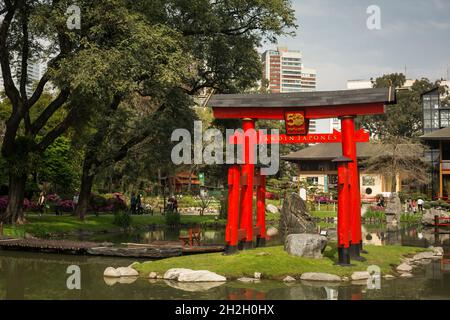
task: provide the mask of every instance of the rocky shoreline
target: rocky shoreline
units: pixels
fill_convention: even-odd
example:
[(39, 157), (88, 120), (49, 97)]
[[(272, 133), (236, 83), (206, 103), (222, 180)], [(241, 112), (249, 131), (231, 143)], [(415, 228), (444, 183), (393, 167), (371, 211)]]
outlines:
[[(368, 271), (355, 271), (349, 276), (341, 276), (329, 273), (311, 272), (302, 273), (300, 277), (286, 275), (281, 281), (288, 283), (299, 281), (323, 283), (333, 283), (340, 284), (344, 283), (357, 284), (366, 283), (369, 278), (377, 277), (381, 277), (387, 280), (398, 278), (414, 278), (414, 271), (430, 263), (434, 260), (440, 260), (443, 256), (443, 248), (439, 247), (429, 247), (427, 251), (418, 253), (411, 257), (406, 257), (401, 260), (402, 263), (394, 268), (391, 274), (377, 274), (375, 267)], [(110, 267), (104, 271), (105, 282), (111, 282), (111, 279), (117, 279), (116, 282), (127, 283), (125, 278), (134, 278), (134, 282), (139, 277), (154, 280), (165, 280), (173, 282), (186, 283), (221, 283), (236, 280), (245, 283), (257, 283), (263, 280), (281, 280), (266, 277), (262, 273), (255, 271), (254, 276), (250, 277), (227, 278), (216, 273), (206, 270), (195, 270), (183, 268), (173, 268), (168, 270), (163, 274), (152, 272), (145, 274), (141, 274), (132, 267), (136, 264), (134, 263), (129, 266), (115, 269)]]

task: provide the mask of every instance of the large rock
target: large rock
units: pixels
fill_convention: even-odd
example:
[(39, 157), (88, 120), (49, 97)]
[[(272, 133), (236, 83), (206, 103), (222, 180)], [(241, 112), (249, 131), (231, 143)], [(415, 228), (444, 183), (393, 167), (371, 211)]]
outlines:
[(318, 273), (310, 272), (308, 273), (303, 273), (301, 276), (301, 280), (310, 281), (315, 281), (334, 282), (341, 281), (341, 279), (339, 276), (331, 274), (323, 273)]
[(327, 244), (327, 237), (316, 234), (291, 234), (286, 237), (284, 249), (289, 254), (295, 256), (312, 258), (319, 259), (323, 257), (323, 252)]
[(283, 280), (283, 282), (295, 282), (296, 280), (296, 279), (290, 276), (286, 276)]
[(130, 267), (120, 267), (116, 269), (120, 274), (121, 277), (135, 277), (139, 276), (139, 272), (134, 269)]
[(354, 281), (365, 280), (370, 278), (371, 276), (369, 272), (367, 271), (357, 271), (352, 273), (351, 278)]
[(450, 215), (446, 211), (434, 208), (430, 208), (432, 209), (425, 210), (425, 212), (422, 217), (422, 224), (426, 226), (434, 226), (435, 222), (435, 216), (442, 217), (449, 217), (450, 219)]
[(403, 263), (397, 267), (396, 270), (400, 272), (411, 272), (413, 268), (412, 267), (411, 265), (404, 263)]
[(180, 273), (178, 279), (179, 282), (225, 282), (226, 278), (213, 272), (212, 272), (205, 270), (198, 270), (194, 271), (185, 271)]
[(168, 280), (177, 280), (181, 273), (189, 271), (193, 271), (194, 270), (183, 268), (173, 268), (166, 271), (163, 277), (163, 279)]
[(107, 267), (109, 268), (106, 268), (103, 275), (108, 278), (117, 278), (121, 277), (121, 276), (120, 272), (116, 269), (112, 267)]
[(306, 202), (296, 193), (291, 193), (284, 202), (281, 212), (279, 228), (282, 237), (285, 237), (290, 234), (293, 234), (313, 232), (316, 230), (316, 226), (307, 210)]
[(413, 257), (413, 261), (415, 261), (425, 259), (433, 259), (435, 257), (435, 253), (433, 252), (420, 252)]
[(397, 194), (393, 194), (389, 199), (385, 210), (386, 218), (387, 222), (390, 223), (394, 221), (396, 222), (400, 221), (401, 215), (403, 211), (403, 210), (400, 198)]
[(270, 212), (271, 213), (275, 214), (279, 213), (279, 212), (278, 208), (274, 205), (272, 204), (268, 204), (266, 207), (266, 211)]

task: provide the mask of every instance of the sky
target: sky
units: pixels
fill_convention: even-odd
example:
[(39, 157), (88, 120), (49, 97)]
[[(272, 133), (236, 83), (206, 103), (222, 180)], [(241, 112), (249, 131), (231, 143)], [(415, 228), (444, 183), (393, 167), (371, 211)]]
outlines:
[[(407, 78), (415, 79), (425, 77), (433, 81), (442, 78), (446, 79), (450, 68), (450, 0), (291, 0), (296, 13), (298, 27), (296, 37), (283, 37), (278, 40), (278, 45), (302, 51), (304, 67), (317, 69), (317, 90), (333, 90), (346, 89), (347, 80), (375, 78), (387, 73), (406, 72)], [(369, 30), (367, 23), (369, 16), (366, 9), (372, 5), (377, 5), (380, 9), (381, 30)], [(263, 50), (275, 48), (277, 44), (264, 44)]]

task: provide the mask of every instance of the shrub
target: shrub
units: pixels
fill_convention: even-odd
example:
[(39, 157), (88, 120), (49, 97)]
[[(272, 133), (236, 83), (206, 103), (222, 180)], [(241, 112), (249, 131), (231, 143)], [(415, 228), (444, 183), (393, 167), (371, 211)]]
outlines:
[(416, 223), (420, 222), (422, 218), (422, 215), (420, 214), (414, 214), (402, 213), (401, 216), (400, 220), (401, 222)]
[(385, 213), (384, 208), (376, 206), (371, 206), (366, 212), (364, 216), (366, 218), (383, 219), (385, 219)]
[(122, 228), (126, 229), (130, 227), (132, 222), (132, 217), (128, 213), (124, 212), (120, 213), (115, 213), (114, 215), (113, 224)]
[(61, 200), (59, 196), (56, 194), (50, 194), (46, 196), (46, 201), (51, 203), (55, 203), (60, 200)]
[[(96, 212), (102, 211), (109, 206), (106, 198), (100, 195), (96, 194), (91, 194), (89, 202), (90, 208)], [(112, 206), (111, 205), (110, 210), (112, 210)]]
[[(23, 202), (23, 209), (26, 210), (38, 210), (39, 208), (37, 204), (25, 198)], [(0, 212), (4, 212), (6, 210), (9, 200), (8, 201), (8, 196), (4, 196), (0, 197)]]
[(68, 212), (72, 212), (74, 208), (74, 204), (72, 200), (59, 200), (56, 204), (55, 206), (57, 207), (59, 211)]
[(39, 206), (35, 203), (25, 198), (23, 202), (23, 209), (26, 210), (30, 210), (35, 211), (39, 210)]

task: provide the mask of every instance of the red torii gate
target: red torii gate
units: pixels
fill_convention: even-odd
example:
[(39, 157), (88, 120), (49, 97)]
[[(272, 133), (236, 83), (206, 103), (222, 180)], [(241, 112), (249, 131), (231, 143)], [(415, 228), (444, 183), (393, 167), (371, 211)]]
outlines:
[[(335, 160), (338, 164), (338, 232), (339, 264), (346, 265), (350, 263), (350, 256), (356, 259), (362, 259), (359, 252), (362, 248), (359, 173), (357, 164), (356, 141), (364, 141), (368, 138), (366, 133), (360, 131), (356, 132), (354, 120), (356, 116), (382, 114), (386, 104), (396, 103), (395, 90), (389, 88), (337, 91), (270, 94), (234, 94), (214, 95), (208, 104), (213, 110), (214, 117), (218, 119), (242, 119), (244, 133), (253, 130), (257, 119), (285, 120), (287, 135), (279, 135), (273, 142), (270, 136), (258, 136), (258, 143), (266, 139), (272, 143), (324, 143), (341, 141), (343, 156)], [(256, 246), (264, 246), (266, 237), (265, 222), (265, 178), (258, 169), (255, 176), (254, 154), (249, 143), (245, 143), (244, 156), (244, 165), (230, 165), (228, 177), (229, 190), (228, 205), (228, 222), (226, 232), (226, 253), (235, 253), (239, 248), (248, 249), (253, 247), (254, 233), (257, 235)], [(339, 118), (341, 122), (341, 134), (334, 132), (336, 141), (317, 139), (307, 134), (309, 119), (320, 119), (322, 118)], [(256, 181), (257, 188), (257, 219), (256, 228), (253, 227), (253, 187)]]

